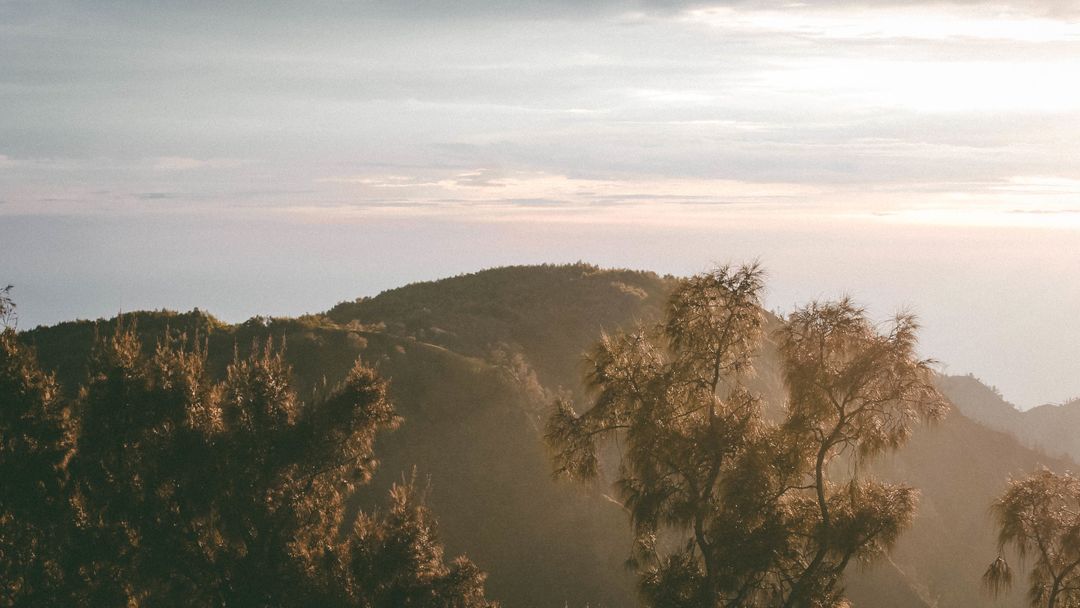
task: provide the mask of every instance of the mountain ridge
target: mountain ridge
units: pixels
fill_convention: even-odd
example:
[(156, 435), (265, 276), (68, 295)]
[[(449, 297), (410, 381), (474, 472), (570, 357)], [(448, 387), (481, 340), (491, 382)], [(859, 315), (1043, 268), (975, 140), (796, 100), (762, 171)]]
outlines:
[[(563, 391), (581, 393), (581, 356), (602, 332), (657, 319), (675, 279), (646, 272), (601, 269), (587, 264), (508, 267), (406, 286), (332, 307), (325, 313), (292, 319), (255, 318), (239, 324), (224, 324), (205, 313), (130, 313), (121, 320), (74, 322), (23, 332), (23, 340), (36, 345), (43, 362), (66, 382), (79, 378), (74, 361), (91, 347), (94, 331), (108, 332), (119, 322), (135, 322), (148, 347), (165, 328), (201, 334), (211, 344), (212, 366), (225, 366), (233, 353), (266, 338), (283, 341), (300, 389), (316, 392), (336, 381), (358, 356), (375, 364), (391, 381), (392, 395), (407, 420), (400, 430), (379, 440), (383, 464), (372, 493), (415, 467), (432, 479), (431, 499), (449, 551), (467, 554), (491, 574), (488, 590), (511, 606), (621, 606), (634, 604), (632, 576), (621, 565), (629, 554), (629, 535), (622, 509), (603, 496), (609, 490), (554, 482), (539, 431), (553, 395)], [(855, 606), (908, 608), (924, 606), (961, 607), (986, 605), (979, 576), (996, 552), (988, 508), (1010, 477), (1044, 464), (1058, 470), (1073, 467), (1069, 460), (1047, 456), (971, 417), (959, 406), (941, 425), (918, 431), (908, 446), (874, 466), (884, 479), (909, 482), (924, 491), (918, 517), (887, 562), (852, 571), (847, 584)], [(783, 399), (771, 345), (767, 342), (759, 369), (758, 389), (774, 400)], [(1012, 593), (999, 605), (1022, 606), (1022, 593)]]
[(1072, 430), (1080, 428), (1080, 399), (1073, 399), (1061, 404), (1046, 404), (1025, 410), (1021, 410), (1005, 399), (1001, 393), (970, 374), (962, 376), (939, 376), (938, 384), (945, 392), (949, 393), (954, 405), (970, 417), (981, 422), (991, 428), (1008, 433), (1029, 447), (1057, 456), (1067, 457), (1075, 461), (1080, 461), (1080, 437)]

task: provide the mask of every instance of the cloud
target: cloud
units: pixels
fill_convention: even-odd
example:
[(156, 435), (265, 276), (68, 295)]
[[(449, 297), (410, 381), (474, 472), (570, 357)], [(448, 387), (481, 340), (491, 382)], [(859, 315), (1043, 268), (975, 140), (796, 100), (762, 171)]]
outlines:
[(501, 171), (490, 169), (482, 168), (474, 171), (462, 173), (453, 177), (449, 182), (458, 187), (485, 188), (503, 188), (507, 185), (505, 181), (506, 173)]
[(1059, 12), (1026, 4), (1021, 6), (918, 2), (903, 4), (871, 1), (856, 15), (852, 13), (853, 2), (826, 2), (782, 7), (713, 6), (687, 10), (681, 17), (690, 23), (699, 23), (730, 32), (788, 34), (814, 39), (864, 41), (910, 40), (925, 41), (940, 41), (952, 39), (1007, 41), (1041, 43), (1080, 41), (1080, 24), (1061, 17)]
[(184, 171), (206, 167), (206, 161), (191, 158), (179, 157), (163, 157), (156, 160), (153, 167), (158, 170), (171, 171)]
[(237, 159), (220, 158), (206, 159), (200, 159), (187, 157), (169, 156), (156, 158), (153, 162), (153, 169), (160, 171), (188, 171), (202, 169), (234, 169), (242, 166), (248, 162)]
[(153, 201), (175, 199), (182, 197), (179, 193), (171, 192), (145, 192), (135, 194), (135, 197), (140, 200)]
[[(499, 200), (552, 200), (574, 205), (791, 200), (844, 189), (836, 204), (853, 205), (855, 190), (875, 209), (901, 196), (966, 192), (975, 200), (1012, 175), (1076, 175), (1068, 160), (1080, 153), (1080, 86), (1075, 84), (1078, 24), (1057, 3), (994, 4), (971, 2), (827, 1), (802, 4), (751, 0), (712, 2), (480, 0), (334, 3), (239, 2), (231, 3), (113, 0), (91, 9), (76, 2), (0, 3), (0, 141), (4, 141), (0, 187), (14, 203), (88, 192), (86, 206), (115, 204), (92, 192), (106, 190), (135, 201), (147, 193), (182, 193), (174, 207), (210, 203), (276, 206), (369, 201), (401, 205), (456, 199), (497, 206)], [(792, 191), (762, 194), (760, 184), (786, 184)], [(252, 183), (267, 184), (266, 193), (245, 194)]]
[(516, 207), (552, 208), (561, 207), (569, 207), (568, 201), (555, 199), (537, 198), (520, 198), (516, 199), (506, 199), (500, 202)]
[(1057, 176), (1014, 176), (1007, 179), (1005, 183), (999, 186), (995, 186), (995, 190), (1010, 192), (1056, 194), (1065, 194), (1080, 197), (1080, 179)]
[(426, 186), (437, 186), (439, 182), (412, 175), (367, 175), (328, 177), (316, 179), (316, 183), (342, 184), (353, 184), (378, 188), (386, 188), (391, 189), (421, 187)]

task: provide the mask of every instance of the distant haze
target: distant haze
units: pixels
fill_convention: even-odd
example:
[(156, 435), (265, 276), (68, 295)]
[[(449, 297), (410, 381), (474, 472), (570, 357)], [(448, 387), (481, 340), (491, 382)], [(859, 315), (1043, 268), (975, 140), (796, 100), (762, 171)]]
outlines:
[(906, 306), (923, 319), (923, 353), (947, 363), (949, 373), (973, 372), (1023, 407), (1080, 396), (1080, 19), (1071, 2), (972, 3), (829, 0), (815, 3), (638, 1), (514, 1), (230, 2), (0, 0), (0, 283), (15, 283), (21, 327), (142, 308), (204, 308), (232, 322), (257, 314), (299, 314), (413, 281), (506, 264), (577, 261), (687, 275), (719, 262), (760, 258), (771, 273), (767, 305), (784, 311), (810, 299), (851, 293), (881, 319)]

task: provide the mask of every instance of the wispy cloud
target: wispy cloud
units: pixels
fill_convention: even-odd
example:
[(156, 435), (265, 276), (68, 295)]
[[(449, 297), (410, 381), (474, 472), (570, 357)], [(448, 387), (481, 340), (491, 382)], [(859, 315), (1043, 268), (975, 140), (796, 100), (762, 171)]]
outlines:
[(249, 162), (240, 159), (220, 158), (201, 159), (181, 156), (164, 156), (153, 160), (153, 169), (161, 171), (187, 171), (201, 169), (235, 169), (243, 166)]
[(915, 41), (977, 40), (1042, 43), (1080, 42), (1080, 24), (1065, 18), (1048, 16), (1045, 10), (1031, 10), (1031, 6), (990, 5), (982, 3), (964, 4), (920, 3), (853, 7), (851, 3), (823, 3), (790, 4), (783, 7), (725, 6), (689, 9), (680, 17), (691, 23), (699, 23), (726, 31), (754, 33), (778, 33), (795, 35), (817, 40), (860, 41), (910, 40)]
[(1072, 161), (1080, 152), (1080, 21), (1068, 2), (997, 3), (830, 0), (812, 3), (769, 2), (605, 1), (544, 3), (533, 0), (367, 3), (344, 6), (316, 1), (302, 10), (284, 2), (187, 6), (120, 1), (96, 9), (63, 0), (54, 3), (6, 2), (0, 7), (0, 134), (0, 191), (11, 209), (33, 212), (81, 196), (80, 209), (127, 209), (154, 193), (169, 193), (169, 212), (190, 207), (384, 206), (387, 213), (444, 208), (452, 199), (514, 213), (522, 201), (560, 201), (541, 205), (551, 213), (622, 202), (783, 205), (827, 211), (991, 204), (1020, 208), (1020, 196), (1041, 209), (1061, 188), (1010, 182), (1015, 176), (1046, 175), (1080, 179)]

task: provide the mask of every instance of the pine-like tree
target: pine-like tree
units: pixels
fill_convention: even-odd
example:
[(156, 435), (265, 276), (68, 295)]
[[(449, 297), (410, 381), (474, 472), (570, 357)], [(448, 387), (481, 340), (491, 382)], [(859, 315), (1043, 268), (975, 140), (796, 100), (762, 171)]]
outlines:
[(763, 272), (754, 264), (735, 269), (727, 267), (683, 281), (670, 299), (665, 320), (659, 327), (603, 336), (589, 357), (590, 408), (580, 415), (563, 399), (548, 422), (547, 438), (554, 450), (557, 474), (593, 479), (601, 473), (601, 440), (616, 439), (620, 456), (616, 484), (631, 516), (637, 544), (632, 562), (640, 568), (643, 599), (655, 607), (781, 606), (801, 608), (843, 606), (840, 578), (851, 559), (871, 559), (889, 547), (911, 519), (917, 496), (915, 489), (879, 483), (853, 472), (841, 480), (832, 466), (840, 458), (863, 459), (903, 444), (917, 421), (938, 418), (947, 407), (932, 385), (928, 362), (915, 358), (915, 321), (902, 315), (884, 335), (868, 321), (864, 312), (847, 301), (809, 305), (791, 314), (777, 335), (788, 396), (785, 418), (777, 423), (765, 418), (762, 401), (746, 387), (764, 335), (765, 318), (760, 303)]
[[(1059, 475), (1047, 470), (1041, 470), (1025, 478), (1012, 481), (1004, 494), (994, 503), (993, 508), (999, 527), (999, 549), (1013, 548), (1021, 558), (1031, 558), (1028, 597), (1031, 607), (1061, 608), (1080, 605), (1080, 480), (1068, 474)], [(1011, 568), (1003, 555), (999, 555), (984, 574), (984, 581), (995, 595), (1011, 587), (1013, 580)]]
[(0, 605), (64, 605), (65, 572), (68, 568), (69, 528), (61, 524), (72, 519), (67, 499), (67, 460), (72, 444), (72, 429), (68, 411), (60, 399), (59, 388), (54, 378), (40, 369), (33, 351), (20, 343), (13, 328), (4, 328), (0, 333), (0, 481)]
[(445, 565), (429, 510), (411, 484), (394, 488), (387, 516), (361, 514), (350, 535), (345, 522), (347, 499), (376, 471), (375, 435), (400, 423), (387, 397), (387, 382), (358, 362), (343, 383), (324, 398), (306, 402), (297, 397), (283, 353), (269, 342), (253, 347), (250, 357), (236, 357), (221, 382), (209, 377), (205, 341), (181, 335), (164, 336), (150, 357), (144, 353), (134, 328), (119, 324), (115, 333), (100, 340), (88, 365), (88, 377), (71, 406), (64, 405), (54, 379), (40, 370), (33, 355), (9, 328), (0, 335), (0, 553), (1, 605), (152, 606), (380, 606), (401, 605), (487, 608), (481, 572), (464, 557)]

